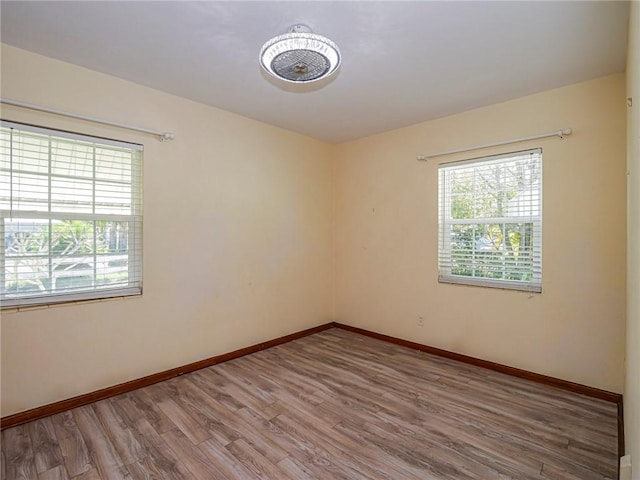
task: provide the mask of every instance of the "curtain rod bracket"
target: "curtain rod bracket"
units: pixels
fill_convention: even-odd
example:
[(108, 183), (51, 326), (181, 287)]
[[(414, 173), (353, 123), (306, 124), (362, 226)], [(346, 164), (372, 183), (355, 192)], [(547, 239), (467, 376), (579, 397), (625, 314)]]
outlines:
[(572, 131), (572, 129), (571, 128), (567, 128), (559, 131), (558, 134), (559, 138), (562, 139), (566, 136), (571, 135)]

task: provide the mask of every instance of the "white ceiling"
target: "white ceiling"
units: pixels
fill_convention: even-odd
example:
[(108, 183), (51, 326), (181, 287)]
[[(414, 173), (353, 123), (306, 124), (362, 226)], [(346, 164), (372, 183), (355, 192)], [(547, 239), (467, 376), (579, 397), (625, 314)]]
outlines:
[[(417, 2), (302, 1), (148, 2), (15, 2), (2, 0), (0, 6), (2, 42), (139, 83), (330, 142), (337, 143), (624, 70), (626, 53), (628, 2)], [(320, 84), (284, 86), (262, 74), (257, 57), (263, 42), (300, 22), (337, 42), (343, 54), (343, 63), (337, 76)]]

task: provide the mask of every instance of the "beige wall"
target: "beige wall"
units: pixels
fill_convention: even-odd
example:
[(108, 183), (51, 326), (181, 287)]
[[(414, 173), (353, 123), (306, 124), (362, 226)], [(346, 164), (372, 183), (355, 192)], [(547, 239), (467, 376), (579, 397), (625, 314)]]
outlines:
[(2, 118), (144, 143), (144, 296), (129, 299), (2, 314), (2, 416), (95, 390), (330, 321), (331, 170), (327, 161), (329, 147), (323, 143), (226, 112), (3, 45), (1, 95), (5, 97), (176, 133), (176, 140), (162, 143), (153, 137), (6, 106), (2, 108)]
[(640, 4), (632, 1), (627, 71), (627, 96), (633, 98), (633, 107), (628, 109), (627, 143), (628, 177), (627, 217), (628, 221), (627, 300), (627, 345), (625, 397), (625, 429), (627, 454), (631, 454), (633, 469), (633, 479), (640, 479)]
[[(335, 224), (335, 313), (337, 321), (492, 361), (621, 393), (624, 384), (625, 312), (625, 76), (617, 74), (339, 145), (336, 149), (334, 170)], [(531, 295), (520, 292), (437, 283), (437, 163), (540, 146), (544, 150), (543, 293)], [(419, 162), (415, 155), (498, 141), (568, 127), (575, 133), (564, 140), (553, 138)], [(416, 326), (417, 316), (424, 317), (425, 327)]]
[[(625, 157), (624, 76), (616, 75), (335, 146), (124, 81), (3, 45), (1, 96), (176, 133), (176, 140), (162, 143), (149, 136), (11, 107), (2, 107), (2, 118), (145, 143), (144, 292), (143, 297), (2, 314), (2, 416), (136, 378), (333, 320), (613, 391), (623, 391), (625, 292)], [(505, 139), (569, 126), (576, 132), (566, 140), (550, 139), (480, 152), (486, 154), (538, 146), (544, 148), (544, 293), (531, 296), (518, 292), (437, 284), (437, 161), (416, 162), (416, 154)], [(425, 327), (416, 327), (417, 316), (425, 317)], [(457, 154), (446, 161), (469, 157)]]

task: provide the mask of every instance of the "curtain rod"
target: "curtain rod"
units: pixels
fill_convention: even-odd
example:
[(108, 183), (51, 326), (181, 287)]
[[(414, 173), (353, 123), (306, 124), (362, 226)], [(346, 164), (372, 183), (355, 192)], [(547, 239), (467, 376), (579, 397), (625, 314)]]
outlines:
[(175, 134), (168, 132), (163, 132), (129, 125), (102, 119), (90, 116), (82, 115), (51, 108), (41, 106), (25, 102), (13, 100), (5, 98), (0, 98), (0, 103), (24, 108), (68, 117), (121, 128), (157, 136), (160, 141), (175, 139)]
[(421, 154), (417, 156), (417, 160), (421, 161), (425, 161), (430, 158), (465, 152), (473, 150), (485, 149), (486, 148), (504, 145), (537, 139), (558, 136), (561, 140), (565, 136), (571, 135), (573, 129), (567, 128), (564, 129), (545, 133), (498, 142), (480, 145), (458, 149), (429, 154)]

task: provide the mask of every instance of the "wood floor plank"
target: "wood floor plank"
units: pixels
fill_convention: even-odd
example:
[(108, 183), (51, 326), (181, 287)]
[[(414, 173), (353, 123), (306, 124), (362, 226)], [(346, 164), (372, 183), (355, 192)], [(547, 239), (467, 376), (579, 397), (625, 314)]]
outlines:
[(162, 438), (159, 432), (155, 430), (149, 421), (143, 418), (136, 422), (132, 429), (133, 432), (140, 445), (142, 445), (147, 453), (147, 455), (141, 462), (135, 462), (133, 467), (128, 470), (140, 477), (138, 466), (142, 469), (146, 469), (148, 473), (160, 472), (163, 479), (174, 480), (189, 480), (194, 478), (182, 461)]
[(267, 480), (270, 479), (297, 480), (288, 476), (285, 471), (281, 470), (249, 445), (249, 443), (243, 439), (238, 439), (225, 447), (233, 456), (258, 478)]
[(127, 468), (133, 480), (152, 480), (165, 478), (162, 471), (146, 456), (143, 460), (127, 464)]
[(72, 476), (72, 480), (102, 480), (102, 478), (99, 473), (97, 469), (98, 468), (91, 468), (91, 469), (77, 476), (73, 477)]
[(214, 438), (202, 443), (198, 447), (207, 458), (211, 462), (216, 465), (224, 475), (224, 478), (230, 480), (253, 480), (259, 478), (249, 470), (236, 458), (222, 445), (216, 442)]
[(219, 442), (224, 446), (240, 438), (246, 439), (250, 445), (271, 461), (277, 463), (288, 455), (287, 451), (272, 441), (268, 432), (264, 432), (244, 420), (236, 411), (234, 415), (214, 399), (208, 396), (193, 383), (188, 376), (181, 379), (180, 386), (184, 396), (190, 399), (206, 419), (216, 418), (220, 420), (214, 425), (208, 427), (214, 436), (218, 437), (217, 433), (225, 433)]
[(91, 405), (105, 432), (114, 446), (124, 464), (127, 465), (141, 460), (146, 456), (146, 452), (141, 446), (131, 431), (115, 410), (111, 399), (107, 399)]
[(221, 369), (217, 371), (221, 376), (227, 380), (225, 390), (232, 396), (242, 404), (242, 407), (250, 407), (256, 411), (260, 411), (275, 401), (274, 399), (265, 399), (261, 393), (253, 392), (248, 389), (245, 385), (238, 381), (224, 369)]
[(22, 426), (5, 429), (1, 438), (2, 480), (216, 479), (439, 480), (614, 480), (617, 468), (617, 410), (614, 404), (395, 345), (339, 329), (331, 329), (266, 350)]
[(73, 409), (73, 414), (77, 425), (84, 438), (91, 459), (103, 480), (111, 480), (130, 479), (131, 477), (123, 462), (95, 414), (91, 405)]
[(66, 468), (62, 465), (58, 465), (58, 466), (38, 474), (38, 480), (69, 480), (70, 478), (68, 475)]
[[(0, 448), (0, 480), (6, 480), (7, 478), (6, 465), (5, 452), (3, 448)], [(0, 435), (0, 444), (3, 440)]]
[(312, 395), (318, 391), (327, 391), (327, 386), (316, 378), (306, 376), (296, 371), (296, 364), (292, 362), (285, 363), (280, 361), (280, 354), (267, 350), (247, 358), (247, 363), (248, 367), (256, 371), (269, 373), (263, 373), (263, 375), (281, 388), (284, 386), (289, 386), (298, 392)]
[[(272, 422), (297, 441), (302, 443), (306, 450), (313, 452), (313, 460), (309, 465), (321, 473), (319, 478), (364, 478), (369, 479), (388, 478), (389, 474), (378, 472), (366, 462), (357, 458), (355, 452), (342, 451), (325, 438), (323, 438), (303, 421), (303, 416), (295, 413), (293, 408), (286, 413), (281, 413)], [(387, 465), (391, 469), (393, 462)]]
[(212, 435), (204, 428), (200, 424), (192, 415), (173, 400), (171, 399), (166, 399), (159, 402), (158, 406), (171, 420), (189, 439), (194, 445), (198, 444), (209, 439)]
[[(337, 436), (333, 435), (331, 439), (336, 445), (330, 444), (320, 438), (315, 430), (280, 417), (284, 411), (280, 411), (278, 416), (268, 420), (246, 407), (237, 413), (253, 425), (261, 425), (263, 429), (269, 432), (271, 440), (289, 453), (289, 458), (297, 460), (298, 464), (302, 464), (317, 478), (344, 478), (338, 472), (344, 467), (335, 463), (346, 463), (340, 460), (348, 454), (348, 448), (341, 448), (342, 443), (339, 442)], [(384, 475), (380, 475), (380, 479), (386, 478)], [(287, 409), (287, 413), (291, 413), (291, 409)]]
[(190, 376), (181, 380), (181, 406), (187, 410), (209, 433), (211, 438), (215, 439), (220, 445), (225, 445), (241, 437), (242, 435), (229, 420), (234, 418), (234, 411), (221, 404), (214, 398), (209, 395), (194, 382), (195, 377)]
[(331, 454), (317, 438), (311, 440), (305, 432), (298, 432), (299, 426), (286, 424), (282, 418), (275, 417), (268, 420), (246, 408), (238, 414), (244, 415), (247, 421), (262, 424), (265, 429), (270, 432), (272, 440), (290, 453), (290, 457), (306, 467), (317, 478), (349, 478), (339, 473), (342, 467), (335, 464), (338, 458)]
[[(466, 455), (471, 455), (469, 448), (473, 446), (486, 449), (490, 451), (497, 449), (497, 445), (501, 442), (499, 432), (493, 432), (478, 428), (472, 422), (459, 422), (458, 417), (452, 416), (447, 423), (446, 419), (446, 412), (438, 407), (424, 408), (419, 410), (425, 414), (417, 414), (410, 417), (410, 423), (402, 419), (410, 416), (405, 411), (411, 411), (412, 405), (404, 404), (400, 398), (390, 401), (376, 401), (376, 409), (371, 411), (368, 416), (360, 416), (360, 423), (353, 423), (358, 417), (353, 415), (345, 416), (342, 425), (349, 424), (354, 425), (354, 429), (360, 428), (366, 432), (366, 424), (378, 425), (381, 419), (387, 429), (395, 429), (394, 437), (403, 440), (403, 432), (411, 432), (410, 438), (432, 449), (442, 445)], [(512, 442), (505, 442), (501, 454), (509, 453), (516, 458), (521, 454), (517, 444), (512, 446)], [(541, 467), (541, 462), (532, 462), (531, 465), (520, 465), (519, 470), (529, 469), (529, 473), (538, 472)], [(360, 406), (365, 406), (367, 398), (359, 398)], [(472, 436), (473, 442), (464, 441)], [(436, 416), (431, 414), (435, 412)]]
[(218, 371), (227, 378), (231, 379), (232, 381), (240, 386), (253, 397), (257, 397), (262, 401), (269, 404), (274, 403), (273, 392), (279, 390), (279, 386), (275, 385), (263, 376), (257, 371), (248, 366), (242, 357), (219, 365)]
[(294, 459), (290, 457), (287, 457), (278, 462), (277, 466), (283, 471), (291, 478), (302, 480), (315, 480), (316, 478), (311, 470), (304, 466)]
[(92, 463), (83, 437), (75, 422), (73, 414), (70, 410), (50, 417), (63, 458), (64, 463), (67, 471), (71, 477), (75, 477), (94, 468)]
[(11, 480), (32, 480), (37, 478), (37, 473), (34, 460), (34, 455), (27, 425), (20, 426), (2, 431), (2, 447), (5, 451), (6, 469), (7, 478)]
[(131, 421), (131, 425), (135, 424), (135, 420), (143, 418), (149, 422), (155, 431), (161, 433), (174, 429), (175, 425), (158, 407), (150, 397), (148, 389), (141, 389), (127, 393), (124, 400), (121, 396), (115, 398), (115, 406), (122, 419)]
[(229, 382), (213, 368), (199, 370), (190, 375), (193, 381), (199, 385), (204, 391), (218, 402), (230, 410), (233, 411), (243, 408), (244, 406), (241, 402), (228, 392), (227, 387)]
[[(133, 426), (138, 421), (144, 418), (149, 418), (148, 414), (149, 412), (142, 409), (138, 408), (131, 398), (131, 392), (114, 397), (110, 399), (112, 405), (122, 421), (129, 427)], [(135, 393), (140, 391), (136, 391)]]
[(44, 418), (28, 423), (27, 428), (31, 441), (34, 457), (35, 466), (38, 473), (42, 473), (52, 469), (62, 464), (63, 460), (54, 429), (53, 424), (50, 418)]
[(175, 429), (161, 435), (164, 440), (175, 453), (182, 461), (195, 478), (199, 480), (209, 480), (218, 479), (222, 480), (225, 478), (224, 473), (217, 465), (209, 461), (206, 455), (198, 448), (193, 445), (190, 440), (181, 430)]
[(550, 480), (613, 480), (617, 478), (617, 474), (613, 476), (604, 476), (593, 472), (589, 472), (585, 475), (584, 473), (577, 473), (573, 471), (568, 471), (550, 464), (544, 464), (540, 475), (541, 479)]

